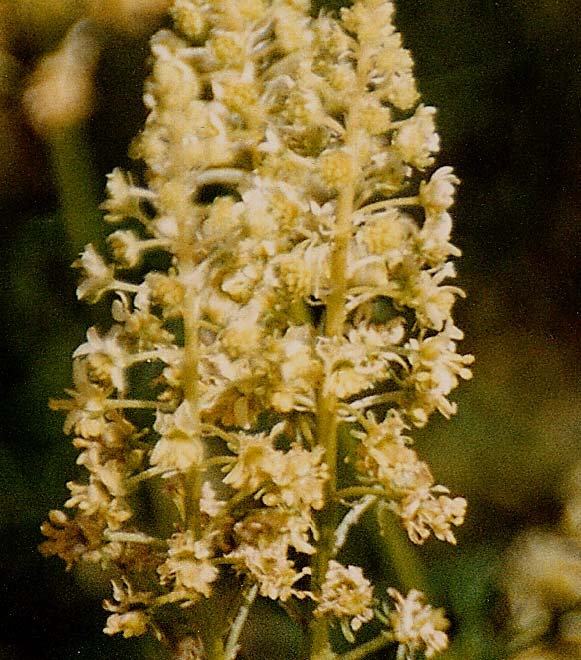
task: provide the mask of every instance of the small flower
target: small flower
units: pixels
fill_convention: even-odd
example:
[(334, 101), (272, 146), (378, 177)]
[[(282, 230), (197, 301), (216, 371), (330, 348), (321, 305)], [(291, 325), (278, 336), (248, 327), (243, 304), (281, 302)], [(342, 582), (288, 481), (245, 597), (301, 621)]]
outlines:
[(331, 188), (340, 189), (346, 185), (353, 181), (355, 175), (353, 157), (344, 150), (335, 150), (324, 151), (319, 158), (319, 162), (321, 170), (321, 175), (326, 184)]
[(115, 613), (108, 617), (104, 632), (109, 635), (122, 633), (125, 638), (142, 635), (146, 632), (149, 622), (149, 617), (143, 609), (136, 609), (136, 605), (142, 607), (150, 603), (152, 594), (147, 592), (134, 592), (132, 585), (124, 578), (122, 581), (112, 579), (113, 591), (113, 600), (105, 600), (104, 609)]
[(442, 285), (443, 280), (449, 277), (455, 277), (456, 273), (453, 263), (448, 262), (439, 267), (432, 270), (434, 271), (421, 270), (411, 275), (406, 287), (401, 293), (397, 293), (399, 302), (415, 309), (418, 321), (425, 327), (440, 331), (451, 318), (451, 311), (457, 296), (465, 296), (463, 290), (458, 287), (450, 285)]
[(426, 463), (419, 460), (415, 451), (407, 447), (391, 442), (386, 442), (373, 446), (367, 446), (365, 442), (361, 447), (360, 452), (364, 459), (359, 464), (363, 473), (384, 486), (388, 497), (398, 499), (426, 486), (431, 486), (433, 482), (431, 473)]
[(150, 463), (168, 475), (177, 472), (185, 473), (195, 466), (201, 466), (204, 455), (204, 449), (198, 434), (196, 418), (188, 401), (184, 401), (173, 414), (165, 414), (158, 411), (154, 428), (161, 436), (157, 442), (150, 456)]
[(323, 584), (317, 607), (314, 612), (316, 616), (324, 616), (330, 614), (349, 624), (341, 627), (348, 641), (354, 642), (352, 631), (356, 632), (363, 624), (373, 619), (373, 611), (371, 607), (373, 599), (373, 589), (370, 583), (364, 576), (361, 568), (353, 565), (346, 567), (331, 559)]
[(103, 631), (106, 635), (122, 634), (124, 638), (128, 638), (142, 635), (146, 632), (148, 625), (148, 616), (141, 610), (135, 610), (121, 614), (116, 613), (111, 615), (107, 618), (107, 624)]
[(314, 391), (322, 376), (320, 362), (316, 360), (312, 347), (310, 327), (306, 326), (290, 327), (283, 337), (271, 340), (267, 359), (270, 367), (271, 390), (271, 402), (274, 409), (280, 412), (310, 409), (314, 408)]
[(72, 397), (71, 399), (51, 400), (50, 404), (52, 409), (68, 411), (63, 427), (66, 434), (72, 431), (81, 436), (88, 438), (100, 435), (106, 427), (105, 414), (108, 408), (108, 397), (114, 392), (112, 388), (105, 388), (90, 381), (87, 360), (73, 360), (73, 382), (76, 388), (65, 391)]
[(209, 550), (204, 542), (195, 542), (192, 533), (188, 532), (174, 534), (169, 541), (168, 559), (157, 569), (162, 584), (173, 583), (174, 590), (183, 597), (182, 599), (190, 601), (200, 595), (204, 595), (207, 599), (211, 594), (211, 585), (217, 579), (219, 572), (217, 567), (213, 565), (209, 558)]
[(409, 238), (418, 230), (411, 218), (395, 209), (389, 209), (382, 213), (371, 216), (358, 233), (356, 238), (363, 243), (370, 254), (381, 255), (385, 260), (389, 268), (393, 269), (401, 263), (410, 249)]
[(413, 116), (409, 119), (404, 121), (394, 136), (393, 145), (404, 161), (421, 170), (431, 166), (434, 160), (432, 155), (440, 150), (440, 140), (435, 128), (434, 117), (436, 112), (435, 108), (420, 105)]
[(272, 487), (266, 486), (266, 493), (263, 497), (264, 503), (268, 506), (275, 506), (281, 504), (292, 509), (303, 511), (308, 515), (310, 508), (317, 510), (323, 509), (324, 504), (323, 487), (329, 476), (326, 464), (322, 462), (324, 452), (322, 447), (317, 447), (310, 452), (295, 443), (290, 450), (279, 456), (280, 460), (274, 463), (271, 471)]
[(426, 211), (426, 213), (437, 214), (446, 211), (453, 205), (456, 186), (460, 183), (459, 179), (453, 174), (453, 168), (448, 166), (437, 169), (432, 175), (429, 182), (424, 181), (420, 183), (419, 194), (420, 202)]
[(280, 464), (282, 460), (282, 453), (275, 450), (270, 437), (262, 433), (254, 435), (249, 435), (240, 433), (237, 437), (236, 447), (232, 447), (238, 455), (222, 482), (238, 490), (256, 491), (269, 481), (272, 470), (280, 470)]
[(234, 531), (237, 539), (241, 545), (250, 545), (260, 548), (279, 543), (295, 550), (309, 555), (314, 554), (315, 549), (311, 542), (311, 533), (314, 528), (314, 523), (310, 518), (297, 511), (281, 507), (276, 507), (249, 512), (243, 520), (235, 524)]
[(294, 587), (295, 583), (311, 573), (310, 568), (305, 567), (299, 571), (295, 568), (295, 563), (287, 557), (288, 546), (283, 542), (276, 542), (259, 548), (243, 543), (226, 557), (244, 565), (259, 586), (259, 592), (261, 596), (285, 602), (294, 595), (301, 599), (311, 595), (307, 592)]
[(52, 509), (49, 513), (49, 520), (41, 525), (41, 532), (47, 539), (39, 547), (41, 553), (46, 556), (58, 555), (66, 564), (66, 571), (70, 570), (80, 559), (91, 560), (92, 554), (101, 547), (104, 522), (97, 518), (92, 518), (82, 515), (78, 515), (73, 519), (69, 518), (64, 512)]
[(97, 252), (93, 245), (89, 244), (85, 249), (78, 260), (73, 263), (73, 266), (82, 269), (83, 273), (83, 278), (77, 289), (77, 297), (81, 300), (86, 299), (92, 302), (98, 302), (104, 293), (113, 288), (115, 282), (113, 268), (107, 264), (104, 260)]
[(73, 354), (73, 358), (86, 357), (91, 374), (96, 380), (104, 385), (110, 384), (121, 392), (125, 389), (125, 371), (128, 355), (120, 340), (121, 327), (114, 326), (105, 337), (100, 336), (96, 328), (92, 326), (87, 332), (87, 342), (79, 346)]
[(448, 646), (448, 638), (445, 631), (450, 626), (441, 609), (434, 609), (429, 605), (424, 604), (424, 595), (416, 590), (411, 590), (406, 597), (393, 588), (389, 588), (388, 593), (395, 602), (395, 611), (390, 611), (388, 617), (392, 627), (395, 640), (405, 647), (405, 660), (413, 660), (418, 652), (424, 652), (427, 659), (445, 651)]
[(438, 409), (446, 418), (455, 413), (455, 408), (447, 399), (448, 394), (457, 387), (460, 379), (468, 380), (472, 378), (472, 372), (469, 367), (475, 359), (472, 355), (459, 355), (456, 351), (456, 340), (463, 338), (463, 333), (452, 322), (448, 322), (442, 332), (420, 341), (411, 338), (405, 346), (409, 353), (408, 358), (412, 368), (407, 381), (415, 390), (415, 396), (408, 406), (408, 410), (417, 426), (422, 426), (433, 410)]
[(423, 225), (417, 237), (419, 248), (423, 257), (427, 260), (428, 264), (432, 266), (436, 266), (441, 263), (451, 255), (456, 256), (461, 256), (461, 251), (449, 242), (452, 226), (452, 220), (450, 216), (447, 212), (441, 212), (436, 214), (427, 214)]
[(456, 539), (451, 527), (463, 524), (466, 511), (466, 500), (461, 497), (451, 498), (445, 495), (434, 496), (440, 493), (449, 491), (444, 487), (424, 485), (415, 490), (398, 502), (391, 502), (391, 509), (400, 517), (411, 541), (419, 545), (423, 544), (433, 532), (437, 539), (455, 545)]
[(142, 214), (140, 206), (142, 199), (151, 199), (155, 196), (151, 191), (134, 185), (130, 174), (126, 174), (119, 168), (115, 168), (112, 172), (107, 175), (107, 183), (106, 188), (108, 197), (106, 201), (102, 203), (100, 208), (106, 211), (105, 220), (112, 223), (120, 222), (126, 218), (141, 218)]
[(206, 12), (201, 4), (191, 2), (188, 0), (176, 0), (171, 10), (171, 13), (177, 29), (192, 40), (197, 41), (202, 37), (206, 30), (208, 25)]
[(125, 268), (133, 268), (140, 262), (143, 248), (142, 242), (134, 231), (128, 230), (118, 230), (109, 235), (107, 241), (112, 251), (114, 258)]

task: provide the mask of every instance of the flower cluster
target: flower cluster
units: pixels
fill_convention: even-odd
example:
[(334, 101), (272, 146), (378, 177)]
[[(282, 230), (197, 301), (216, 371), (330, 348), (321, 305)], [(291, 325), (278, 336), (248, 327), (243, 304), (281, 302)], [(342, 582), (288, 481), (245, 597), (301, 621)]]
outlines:
[(446, 633), (449, 624), (441, 609), (434, 609), (429, 605), (423, 604), (423, 595), (416, 590), (411, 590), (405, 598), (396, 589), (391, 588), (387, 591), (395, 603), (395, 610), (388, 611), (388, 617), (392, 625), (394, 638), (406, 652), (398, 657), (413, 659), (417, 651), (423, 651), (426, 658), (430, 658), (439, 653), (445, 651), (448, 646), (448, 639)]
[[(431, 535), (454, 544), (453, 526), (463, 523), (466, 502), (438, 485), (403, 433), (424, 425), (435, 410), (448, 417), (456, 411), (448, 397), (461, 379), (469, 379), (472, 357), (456, 353), (462, 334), (452, 321), (452, 306), (462, 290), (447, 281), (455, 275), (449, 210), (458, 180), (449, 167), (432, 170), (439, 143), (432, 107), (419, 104), (410, 57), (392, 23), (394, 5), (387, 0), (356, 0), (350, 8), (312, 18), (308, 0), (176, 0), (171, 11), (175, 29), (159, 31), (152, 39), (153, 69), (144, 94), (149, 117), (130, 154), (144, 163), (143, 181), (116, 169), (108, 177), (105, 220), (117, 226), (108, 239), (109, 260), (89, 245), (75, 264), (82, 273), (77, 296), (90, 302), (111, 299), (113, 324), (106, 332), (92, 327), (74, 355), (74, 390), (52, 405), (67, 412), (65, 431), (72, 434), (88, 476), (85, 483), (70, 483), (72, 516), (53, 511), (43, 529), (45, 554), (58, 554), (70, 565), (81, 559), (115, 567), (120, 572), (105, 632), (139, 636), (148, 629), (177, 648), (191, 638), (165, 614), (178, 604), (193, 620), (207, 620), (214, 594), (227, 587), (240, 595), (229, 599), (239, 612), (217, 604), (215, 625), (201, 628), (199, 641), (208, 657), (233, 659), (249, 599), (258, 595), (305, 612), (310, 658), (332, 658), (328, 627), (337, 622), (348, 640), (378, 613), (379, 602), (361, 567), (339, 563), (338, 554), (355, 514), (370, 495), (393, 512), (416, 544)], [(384, 617), (383, 643), (396, 642), (430, 657), (446, 647), (444, 617), (422, 604), (419, 592), (404, 598), (395, 593), (396, 612)], [(357, 448), (352, 470), (339, 477), (338, 463), (351, 460), (338, 435), (349, 435)], [(147, 499), (150, 519), (139, 504)]]

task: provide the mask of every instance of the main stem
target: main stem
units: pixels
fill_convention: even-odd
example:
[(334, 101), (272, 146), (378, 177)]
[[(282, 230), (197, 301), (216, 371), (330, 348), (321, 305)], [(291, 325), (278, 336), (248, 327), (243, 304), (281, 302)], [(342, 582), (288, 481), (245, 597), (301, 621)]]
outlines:
[[(200, 434), (200, 423), (198, 410), (199, 388), (199, 296), (194, 286), (188, 285), (185, 290), (183, 311), (184, 337), (183, 383), (184, 399), (189, 402), (195, 418), (196, 431)], [(201, 475), (198, 467), (194, 466), (184, 478), (184, 513), (185, 523), (193, 532), (195, 537), (199, 538), (201, 532), (200, 523), (199, 501), (201, 489)], [(191, 264), (184, 264), (181, 272), (187, 276), (193, 268)]]
[[(334, 242), (331, 258), (331, 275), (332, 289), (327, 299), (326, 308), (325, 336), (330, 339), (343, 337), (346, 314), (348, 252), (351, 239), (357, 177), (360, 170), (360, 127), (358, 121), (358, 105), (356, 101), (346, 116), (344, 145), (352, 158), (352, 175), (348, 184), (342, 187), (337, 197)], [(325, 489), (325, 506), (319, 517), (319, 540), (313, 566), (312, 587), (315, 594), (319, 594), (330, 562), (334, 555), (335, 531), (337, 524), (337, 513), (336, 509), (338, 444), (337, 397), (324, 383), (318, 398), (317, 415), (317, 441), (325, 450), (325, 458), (329, 471), (329, 477)], [(311, 624), (309, 642), (311, 660), (331, 660), (334, 656), (329, 641), (329, 621), (324, 617), (313, 619)], [(366, 53), (361, 50), (357, 64), (358, 93), (355, 98), (363, 98), (365, 90), (369, 65)]]
[[(319, 394), (317, 412), (317, 443), (325, 449), (325, 458), (329, 471), (329, 478), (325, 487), (325, 507), (319, 518), (319, 532), (320, 536), (313, 568), (313, 590), (318, 592), (323, 584), (328, 567), (329, 562), (333, 557), (336, 522), (337, 458), (338, 447), (337, 396), (323, 385), (323, 391)], [(354, 198), (355, 184), (352, 180), (338, 195), (337, 202), (335, 240), (331, 261), (331, 278), (334, 286), (327, 300), (325, 331), (325, 336), (331, 339), (343, 336), (345, 317), (345, 304), (347, 289), (347, 267), (348, 245), (351, 234), (351, 222)], [(329, 641), (328, 622), (325, 618), (315, 618), (311, 624), (310, 639), (310, 658), (319, 660), (332, 657)]]

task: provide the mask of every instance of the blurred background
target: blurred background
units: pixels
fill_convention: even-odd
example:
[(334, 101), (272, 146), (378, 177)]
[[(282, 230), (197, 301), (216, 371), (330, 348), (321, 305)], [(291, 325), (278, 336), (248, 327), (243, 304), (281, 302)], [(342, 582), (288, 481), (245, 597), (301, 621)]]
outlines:
[[(450, 422), (434, 419), (417, 438), (418, 450), (429, 461), (438, 480), (469, 499), (469, 516), (455, 548), (431, 541), (416, 556), (425, 567), (434, 602), (447, 608), (456, 640), (448, 658), (468, 660), (561, 660), (581, 658), (581, 489), (573, 471), (581, 459), (578, 284), (581, 195), (581, 28), (576, 0), (399, 0), (396, 22), (414, 56), (423, 102), (437, 107), (443, 150), (437, 163), (453, 165), (462, 181), (456, 204), (454, 239), (465, 255), (458, 261), (459, 281), (469, 296), (456, 307), (457, 324), (466, 332), (461, 350), (476, 354), (475, 377), (456, 392), (459, 414)], [(100, 603), (110, 589), (97, 574), (84, 570), (65, 573), (62, 561), (39, 557), (40, 526), (49, 509), (61, 507), (68, 494), (64, 484), (74, 473), (75, 450), (62, 432), (62, 416), (49, 410), (47, 401), (71, 385), (70, 354), (83, 340), (87, 326), (99, 321), (99, 313), (75, 301), (76, 278), (69, 266), (85, 243), (104, 236), (98, 206), (103, 199), (105, 174), (118, 165), (128, 167), (127, 147), (146, 117), (140, 97), (148, 66), (148, 38), (163, 22), (168, 0), (0, 0), (0, 224), (2, 252), (0, 263), (0, 331), (4, 341), (0, 449), (0, 660), (138, 659), (159, 657), (144, 641), (109, 639), (101, 633), (106, 618)], [(52, 76), (58, 77), (59, 98), (42, 86)]]

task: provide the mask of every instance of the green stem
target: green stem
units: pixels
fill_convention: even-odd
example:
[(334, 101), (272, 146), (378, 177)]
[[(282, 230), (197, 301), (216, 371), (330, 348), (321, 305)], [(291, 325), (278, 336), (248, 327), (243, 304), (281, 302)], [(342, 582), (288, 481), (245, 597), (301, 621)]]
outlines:
[(381, 537), (384, 541), (391, 564), (398, 578), (401, 588), (406, 591), (414, 588), (424, 592), (429, 597), (433, 595), (427, 579), (425, 569), (414, 547), (410, 542), (402, 528), (395, 519), (393, 514), (387, 507), (385, 502), (380, 501), (377, 505), (377, 513)]
[[(318, 397), (317, 418), (317, 443), (324, 448), (326, 461), (329, 472), (329, 478), (325, 486), (325, 507), (319, 518), (319, 528), (320, 536), (313, 568), (313, 589), (315, 593), (320, 590), (325, 578), (329, 562), (333, 557), (335, 541), (336, 513), (338, 426), (337, 415), (338, 400), (334, 392), (323, 392)], [(332, 338), (342, 336), (345, 319), (345, 305), (347, 286), (347, 248), (350, 235), (354, 193), (354, 182), (342, 189), (338, 197), (335, 242), (331, 260), (331, 275), (334, 286), (327, 301), (326, 313), (325, 336)], [(313, 619), (310, 632), (310, 650), (312, 658), (332, 657), (330, 652), (328, 629), (329, 623), (326, 617)]]
[(371, 654), (380, 650), (393, 643), (393, 637), (390, 635), (382, 634), (374, 638), (345, 653), (336, 656), (336, 660), (361, 660)]
[[(346, 315), (348, 248), (351, 237), (357, 178), (360, 162), (360, 131), (358, 123), (359, 111), (356, 103), (345, 119), (344, 147), (352, 154), (353, 175), (348, 183), (338, 193), (336, 205), (336, 219), (333, 248), (330, 261), (332, 288), (326, 302), (325, 336), (329, 338), (343, 337)], [(329, 478), (325, 487), (325, 507), (319, 517), (319, 531), (320, 535), (313, 567), (312, 588), (315, 594), (319, 593), (325, 579), (329, 562), (334, 557), (335, 539), (335, 530), (337, 523), (337, 500), (338, 404), (337, 396), (324, 385), (317, 401), (317, 444), (325, 449), (325, 458), (329, 471)], [(329, 637), (329, 622), (326, 616), (313, 619), (309, 633), (310, 659), (324, 660), (333, 658)], [(361, 51), (357, 69), (359, 92), (362, 99), (367, 82), (368, 62), (364, 51)]]
[(100, 212), (98, 211), (99, 189), (96, 183), (98, 177), (92, 166), (91, 156), (83, 135), (83, 126), (73, 126), (53, 131), (48, 138), (51, 153), (52, 165), (57, 183), (62, 216), (68, 239), (71, 258), (75, 258), (89, 242), (95, 242), (95, 237), (104, 236)]
[(242, 605), (230, 630), (225, 650), (225, 660), (235, 660), (238, 650), (238, 642), (252, 605), (258, 592), (258, 584), (254, 584), (244, 595), (244, 600)]
[(337, 491), (336, 495), (338, 499), (342, 500), (354, 498), (356, 499), (362, 497), (369, 495), (375, 496), (380, 498), (385, 496), (385, 491), (381, 487), (373, 486), (350, 486)]
[[(199, 298), (198, 291), (191, 285), (186, 288), (183, 313), (184, 335), (183, 386), (185, 400), (190, 404), (194, 420), (193, 434), (197, 436), (197, 440), (201, 439), (201, 424), (199, 414), (199, 361), (200, 357), (199, 338)], [(202, 477), (200, 469), (195, 465), (185, 477), (185, 492), (184, 509), (185, 523), (194, 533), (195, 538), (199, 538), (201, 533), (200, 504)], [(188, 279), (189, 271), (192, 267), (188, 262), (182, 265), (181, 272)]]
[(391, 208), (395, 208), (411, 206), (419, 206), (419, 196), (411, 196), (407, 197), (393, 198), (368, 204), (358, 209), (355, 214), (355, 217), (359, 218), (363, 214), (368, 215), (377, 211), (386, 210)]

